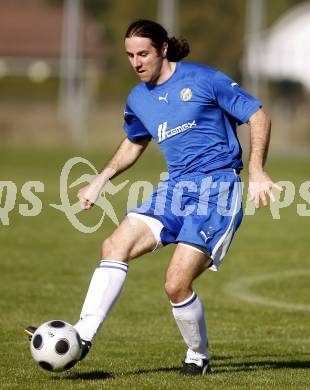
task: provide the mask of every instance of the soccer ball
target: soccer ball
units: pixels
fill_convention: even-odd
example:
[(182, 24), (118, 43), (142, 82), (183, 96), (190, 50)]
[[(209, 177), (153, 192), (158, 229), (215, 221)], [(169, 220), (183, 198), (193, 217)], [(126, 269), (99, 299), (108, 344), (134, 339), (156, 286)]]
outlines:
[(51, 371), (62, 371), (67, 370), (74, 366), (80, 359), (82, 351), (82, 347), (81, 340), (79, 335), (73, 326), (63, 321), (58, 320), (54, 320), (42, 324), (37, 329), (33, 335), (31, 340), (30, 347), (32, 356), (34, 359), (43, 369)]

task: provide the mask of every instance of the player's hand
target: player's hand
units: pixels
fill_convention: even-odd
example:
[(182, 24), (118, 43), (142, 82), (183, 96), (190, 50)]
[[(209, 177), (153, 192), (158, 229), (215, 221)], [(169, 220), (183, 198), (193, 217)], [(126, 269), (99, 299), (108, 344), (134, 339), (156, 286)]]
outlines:
[(275, 197), (273, 193), (273, 189), (278, 189), (276, 190), (282, 191), (282, 187), (272, 181), (272, 180), (267, 173), (263, 171), (255, 172), (249, 175), (249, 199), (255, 202), (255, 208), (259, 208), (261, 201), (264, 206), (268, 205), (268, 196), (271, 201), (275, 202)]
[(102, 190), (109, 180), (117, 172), (112, 168), (107, 167), (101, 173), (96, 176), (92, 182), (79, 190), (77, 196), (80, 202), (81, 208), (85, 210), (90, 209), (95, 203), (101, 194)]
[(95, 186), (91, 183), (86, 186), (80, 189), (78, 192), (77, 196), (79, 200), (82, 209), (87, 210), (91, 208), (94, 205), (98, 198), (100, 194), (101, 190), (102, 189), (97, 187), (99, 186)]

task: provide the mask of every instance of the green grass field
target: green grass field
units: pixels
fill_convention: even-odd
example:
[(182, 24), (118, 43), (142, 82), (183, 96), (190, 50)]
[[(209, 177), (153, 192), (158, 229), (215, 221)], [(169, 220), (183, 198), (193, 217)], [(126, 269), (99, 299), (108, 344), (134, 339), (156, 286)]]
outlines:
[[(107, 217), (101, 228), (93, 234), (84, 234), (73, 228), (63, 213), (50, 207), (50, 203), (59, 203), (59, 176), (63, 165), (70, 157), (82, 155), (99, 168), (110, 153), (104, 152), (0, 149), (1, 180), (13, 180), (17, 187), (17, 197), (14, 209), (9, 214), (9, 226), (0, 226), (0, 311), (1, 315), (0, 328), (1, 355), (0, 362), (0, 389), (178, 389), (310, 389), (310, 280), (309, 245), (310, 218), (297, 215), (297, 203), (303, 203), (310, 207), (298, 193), (301, 183), (309, 179), (310, 159), (271, 159), (267, 168), (275, 179), (292, 181), (296, 188), (295, 202), (289, 207), (280, 210), (281, 219), (273, 220), (268, 209), (258, 211), (255, 216), (246, 217), (219, 273), (206, 272), (195, 284), (195, 289), (205, 304), (213, 371), (208, 377), (184, 378), (177, 373), (186, 350), (170, 313), (171, 309), (163, 289), (164, 275), (173, 247), (143, 257), (132, 263), (124, 291), (100, 333), (88, 357), (68, 372), (61, 374), (51, 374), (40, 369), (31, 358), (28, 341), (23, 334), (23, 326), (30, 324), (38, 324), (51, 319), (62, 319), (72, 323), (77, 320), (90, 277), (98, 263), (101, 240), (111, 232), (114, 226)], [(114, 183), (120, 183), (127, 178), (131, 180), (151, 180), (155, 185), (164, 166), (156, 152), (148, 152), (130, 172), (116, 179)], [(37, 194), (42, 202), (42, 213), (32, 217), (20, 216), (19, 204), (28, 202), (21, 195), (22, 185), (30, 179), (44, 182), (44, 193)], [(125, 210), (128, 192), (124, 191), (110, 199), (120, 220)], [(100, 209), (96, 208), (80, 217), (85, 224), (93, 225), (100, 217)], [(3, 208), (6, 194), (3, 190), (1, 204)], [(85, 172), (82, 167), (76, 174)]]

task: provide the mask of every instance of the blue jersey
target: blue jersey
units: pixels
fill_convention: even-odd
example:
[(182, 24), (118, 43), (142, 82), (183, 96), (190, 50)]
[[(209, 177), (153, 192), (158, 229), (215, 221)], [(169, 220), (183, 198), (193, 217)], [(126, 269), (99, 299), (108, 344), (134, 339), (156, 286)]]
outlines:
[(167, 163), (170, 178), (174, 178), (191, 173), (206, 173), (225, 168), (233, 168), (238, 170), (242, 169), (241, 148), (236, 135), (236, 129), (237, 125), (248, 122), (249, 118), (261, 107), (261, 103), (224, 74), (212, 68), (194, 63), (178, 62), (175, 70), (171, 77), (160, 85), (153, 85), (146, 83), (140, 83), (129, 93), (124, 115), (124, 128), (128, 138), (131, 142), (136, 142), (145, 137), (152, 137), (158, 143)]

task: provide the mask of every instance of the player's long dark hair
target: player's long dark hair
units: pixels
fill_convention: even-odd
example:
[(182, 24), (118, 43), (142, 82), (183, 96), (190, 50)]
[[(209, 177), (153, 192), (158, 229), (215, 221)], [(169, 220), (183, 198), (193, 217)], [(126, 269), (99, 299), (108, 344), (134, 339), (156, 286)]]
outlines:
[(149, 38), (152, 42), (153, 46), (160, 52), (164, 43), (168, 42), (167, 59), (170, 61), (176, 62), (179, 61), (188, 55), (190, 51), (189, 43), (184, 39), (180, 38), (178, 39), (174, 37), (169, 38), (166, 30), (159, 24), (155, 22), (148, 20), (140, 19), (130, 24), (126, 32), (125, 38), (135, 37), (133, 36)]

